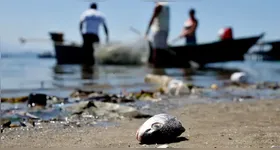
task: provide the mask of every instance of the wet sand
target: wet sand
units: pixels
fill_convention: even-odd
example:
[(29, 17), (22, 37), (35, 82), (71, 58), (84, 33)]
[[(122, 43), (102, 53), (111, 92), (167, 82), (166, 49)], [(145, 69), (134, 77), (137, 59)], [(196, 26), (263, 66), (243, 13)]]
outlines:
[[(177, 116), (181, 120), (183, 125), (189, 130), (182, 134), (182, 137), (186, 137), (189, 139), (175, 143), (170, 143), (169, 146), (175, 148), (250, 148), (269, 148), (274, 145), (280, 146), (280, 100), (258, 100), (260, 101), (246, 102), (230, 102), (206, 104), (189, 104), (182, 108), (170, 111), (170, 114)], [(55, 147), (60, 148), (64, 147), (71, 148), (81, 147), (110, 148), (137, 148), (156, 147), (159, 145), (140, 145), (135, 138), (135, 133), (137, 129), (146, 119), (134, 119), (132, 120), (127, 119), (120, 121), (118, 126), (100, 127), (78, 127), (53, 128), (48, 125), (41, 129), (35, 128), (28, 131), (10, 129), (4, 130), (1, 139), (1, 147), (6, 148), (32, 148)]]

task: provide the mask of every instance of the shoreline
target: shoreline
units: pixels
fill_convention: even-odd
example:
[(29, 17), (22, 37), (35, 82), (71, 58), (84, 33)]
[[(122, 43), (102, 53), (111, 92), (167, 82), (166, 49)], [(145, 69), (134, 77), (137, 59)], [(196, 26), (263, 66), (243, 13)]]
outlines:
[[(274, 145), (279, 147), (280, 143), (280, 98), (273, 100), (261, 100), (238, 102), (205, 103), (193, 104), (187, 104), (180, 108), (169, 110), (169, 114), (176, 116), (187, 130), (181, 136), (188, 138), (190, 140), (168, 144), (173, 148), (211, 148), (269, 148)], [(43, 128), (30, 128), (29, 130), (15, 129), (6, 129), (1, 135), (1, 147), (6, 148), (18, 147), (23, 148), (61, 147), (67, 147), (71, 148), (76, 147), (119, 148), (144, 148), (149, 147), (153, 148), (160, 145), (140, 145), (135, 136), (136, 130), (147, 119), (125, 119), (116, 121), (117, 125), (105, 127), (95, 126), (96, 127), (85, 126), (77, 127), (53, 128), (50, 124), (46, 124)]]
[[(39, 91), (45, 93), (55, 92), (55, 94), (50, 94), (56, 96), (57, 96), (61, 95), (56, 92), (58, 91), (68, 93), (70, 93), (78, 89), (93, 91), (110, 91), (115, 89), (115, 86), (114, 86), (110, 84), (91, 84), (93, 85), (74, 86), (55, 87), (43, 88), (27, 88), (21, 89), (23, 88), (13, 89), (1, 89), (1, 97), (8, 97), (25, 96), (29, 95), (31, 93), (35, 93)], [(133, 89), (133, 88), (137, 89), (137, 87), (146, 87), (151, 90), (153, 89), (153, 85), (148, 85), (145, 83), (141, 84), (139, 83), (137, 84), (132, 85), (128, 84), (119, 85), (117, 86), (121, 89)], [(63, 94), (64, 97), (66, 97), (69, 95)]]

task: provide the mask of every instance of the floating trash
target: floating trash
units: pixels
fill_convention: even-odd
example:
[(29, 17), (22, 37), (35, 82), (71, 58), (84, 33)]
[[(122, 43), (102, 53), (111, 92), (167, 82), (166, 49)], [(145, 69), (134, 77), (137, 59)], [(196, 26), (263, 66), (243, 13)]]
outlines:
[(248, 75), (244, 72), (236, 72), (232, 74), (230, 78), (231, 81), (234, 82), (246, 83), (248, 80)]

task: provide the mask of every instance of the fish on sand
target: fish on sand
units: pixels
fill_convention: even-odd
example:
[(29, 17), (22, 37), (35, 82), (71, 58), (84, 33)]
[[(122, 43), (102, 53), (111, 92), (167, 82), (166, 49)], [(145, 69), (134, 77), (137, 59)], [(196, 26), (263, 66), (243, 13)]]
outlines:
[(185, 132), (185, 129), (177, 118), (168, 114), (157, 114), (150, 118), (140, 126), (136, 133), (136, 138), (139, 142), (143, 144), (164, 143), (174, 140), (184, 132)]

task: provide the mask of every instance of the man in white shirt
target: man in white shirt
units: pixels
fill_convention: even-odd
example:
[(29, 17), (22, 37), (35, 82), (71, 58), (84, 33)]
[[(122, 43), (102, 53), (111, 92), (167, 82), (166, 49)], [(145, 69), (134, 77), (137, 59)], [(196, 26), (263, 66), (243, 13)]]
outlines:
[(108, 42), (109, 41), (108, 30), (105, 20), (105, 18), (103, 14), (99, 11), (97, 9), (97, 5), (96, 3), (92, 3), (90, 6), (90, 8), (83, 12), (80, 19), (80, 31), (83, 38), (83, 51), (84, 63), (89, 65), (93, 65), (94, 63), (94, 51), (93, 44), (98, 43), (99, 43), (99, 40), (98, 31), (100, 25), (103, 25), (106, 36), (106, 42)]
[(169, 31), (169, 23), (170, 25), (169, 18), (170, 13), (169, 11), (169, 7), (167, 2), (156, 2), (156, 7), (155, 5), (154, 11), (148, 26), (146, 33), (146, 37), (148, 36), (150, 27), (153, 33), (153, 50), (150, 55), (149, 62), (157, 62), (154, 60), (159, 58), (160, 57), (156, 57), (156, 53), (155, 52), (160, 49), (165, 49), (168, 47), (167, 42)]

